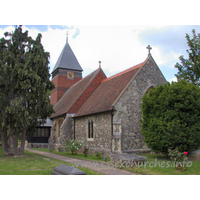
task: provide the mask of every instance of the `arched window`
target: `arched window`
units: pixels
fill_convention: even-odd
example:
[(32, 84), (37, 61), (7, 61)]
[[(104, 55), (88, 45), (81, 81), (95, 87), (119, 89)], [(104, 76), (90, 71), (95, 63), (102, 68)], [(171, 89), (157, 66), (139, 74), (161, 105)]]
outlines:
[(148, 95), (149, 91), (154, 88), (154, 86), (150, 86), (146, 91), (146, 92), (144, 93)]

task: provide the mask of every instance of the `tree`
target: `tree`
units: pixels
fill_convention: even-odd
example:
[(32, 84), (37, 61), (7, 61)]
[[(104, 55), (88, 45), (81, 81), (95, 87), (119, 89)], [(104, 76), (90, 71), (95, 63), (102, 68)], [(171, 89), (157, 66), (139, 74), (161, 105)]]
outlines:
[(189, 50), (186, 50), (189, 56), (188, 60), (187, 58), (186, 60), (183, 55), (179, 58), (182, 64), (176, 63), (175, 68), (179, 69), (178, 74), (174, 75), (176, 76), (178, 80), (183, 79), (193, 84), (200, 86), (200, 34), (199, 32), (196, 36), (196, 33), (194, 29), (192, 30), (193, 36), (192, 40), (188, 34), (186, 34), (187, 43), (189, 47)]
[(141, 127), (141, 131), (144, 137), (144, 141), (148, 146), (148, 147), (157, 152), (168, 153), (169, 148), (175, 149), (177, 146), (180, 151), (185, 151), (190, 152), (196, 149), (200, 146), (200, 92), (199, 87), (185, 81), (186, 80), (182, 80), (178, 82), (167, 83), (159, 86), (149, 91), (148, 95), (144, 95), (141, 106), (142, 114)]
[[(46, 118), (50, 116), (53, 112), (53, 107), (50, 102), (48, 91), (53, 89), (54, 87), (53, 83), (49, 79), (50, 75), (48, 66), (49, 62), (49, 53), (44, 51), (41, 41), (42, 34), (39, 34), (35, 40), (28, 36), (28, 31), (22, 32), (22, 27), (18, 26), (13, 33), (4, 33), (5, 37), (0, 39), (0, 130), (3, 150), (5, 155), (22, 155), (24, 151), (25, 139), (28, 128), (44, 123)], [(18, 140), (20, 134), (21, 136), (21, 146), (18, 148)]]

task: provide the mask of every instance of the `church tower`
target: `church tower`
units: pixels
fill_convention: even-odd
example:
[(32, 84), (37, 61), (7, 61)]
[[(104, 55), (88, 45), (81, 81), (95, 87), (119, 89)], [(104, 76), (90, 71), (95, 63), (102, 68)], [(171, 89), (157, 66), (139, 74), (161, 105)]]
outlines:
[(52, 82), (54, 83), (55, 87), (55, 89), (51, 91), (51, 104), (54, 105), (58, 102), (65, 92), (73, 85), (77, 82), (82, 79), (82, 72), (83, 70), (80, 65), (70, 46), (68, 42), (68, 37), (67, 37), (65, 46), (64, 47), (60, 55), (54, 68), (52, 72)]

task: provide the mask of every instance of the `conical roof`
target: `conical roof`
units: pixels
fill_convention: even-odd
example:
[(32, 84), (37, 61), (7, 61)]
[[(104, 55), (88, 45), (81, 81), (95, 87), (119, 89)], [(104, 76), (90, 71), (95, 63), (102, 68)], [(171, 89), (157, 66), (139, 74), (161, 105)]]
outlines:
[(57, 69), (59, 68), (64, 69), (75, 70), (79, 71), (83, 71), (83, 70), (80, 65), (70, 46), (68, 42), (67, 41), (61, 53), (53, 70), (52, 73)]

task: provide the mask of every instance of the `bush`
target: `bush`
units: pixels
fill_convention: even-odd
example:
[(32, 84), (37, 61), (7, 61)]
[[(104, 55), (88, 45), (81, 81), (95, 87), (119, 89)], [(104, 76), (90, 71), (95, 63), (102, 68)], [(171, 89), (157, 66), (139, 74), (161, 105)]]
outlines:
[(187, 154), (189, 153), (185, 152), (179, 152), (178, 148), (173, 149), (175, 150), (169, 149), (168, 150), (169, 153), (168, 154), (171, 160), (178, 162), (180, 162), (184, 161), (185, 158), (187, 158)]
[(88, 150), (89, 152), (89, 147), (88, 149), (85, 145), (83, 153), (85, 157), (87, 157), (89, 153)]
[(186, 82), (183, 80), (179, 82), (174, 82), (161, 85), (149, 91), (148, 95), (145, 94), (142, 100), (141, 108), (142, 112), (141, 131), (144, 137), (144, 141), (153, 151), (167, 154), (169, 148), (175, 149), (176, 147), (182, 152), (186, 151), (189, 152), (196, 149), (200, 146), (200, 89), (196, 86)]
[(78, 150), (82, 147), (82, 143), (80, 141), (74, 140), (68, 140), (67, 142), (66, 140), (65, 149), (68, 153), (69, 151), (73, 154), (76, 154)]
[(62, 147), (60, 143), (57, 145), (57, 148), (58, 152), (61, 152)]
[(171, 150), (173, 149), (169, 149), (168, 152), (169, 152), (168, 155), (169, 156), (171, 160), (175, 161), (176, 167), (179, 171), (184, 171), (187, 169), (183, 167), (185, 166), (184, 165), (183, 161), (185, 162), (189, 161), (187, 160), (187, 156), (188, 152), (179, 152), (178, 148), (174, 148), (176, 149)]
[(104, 151), (96, 151), (95, 154), (100, 160), (103, 156), (104, 154)]

